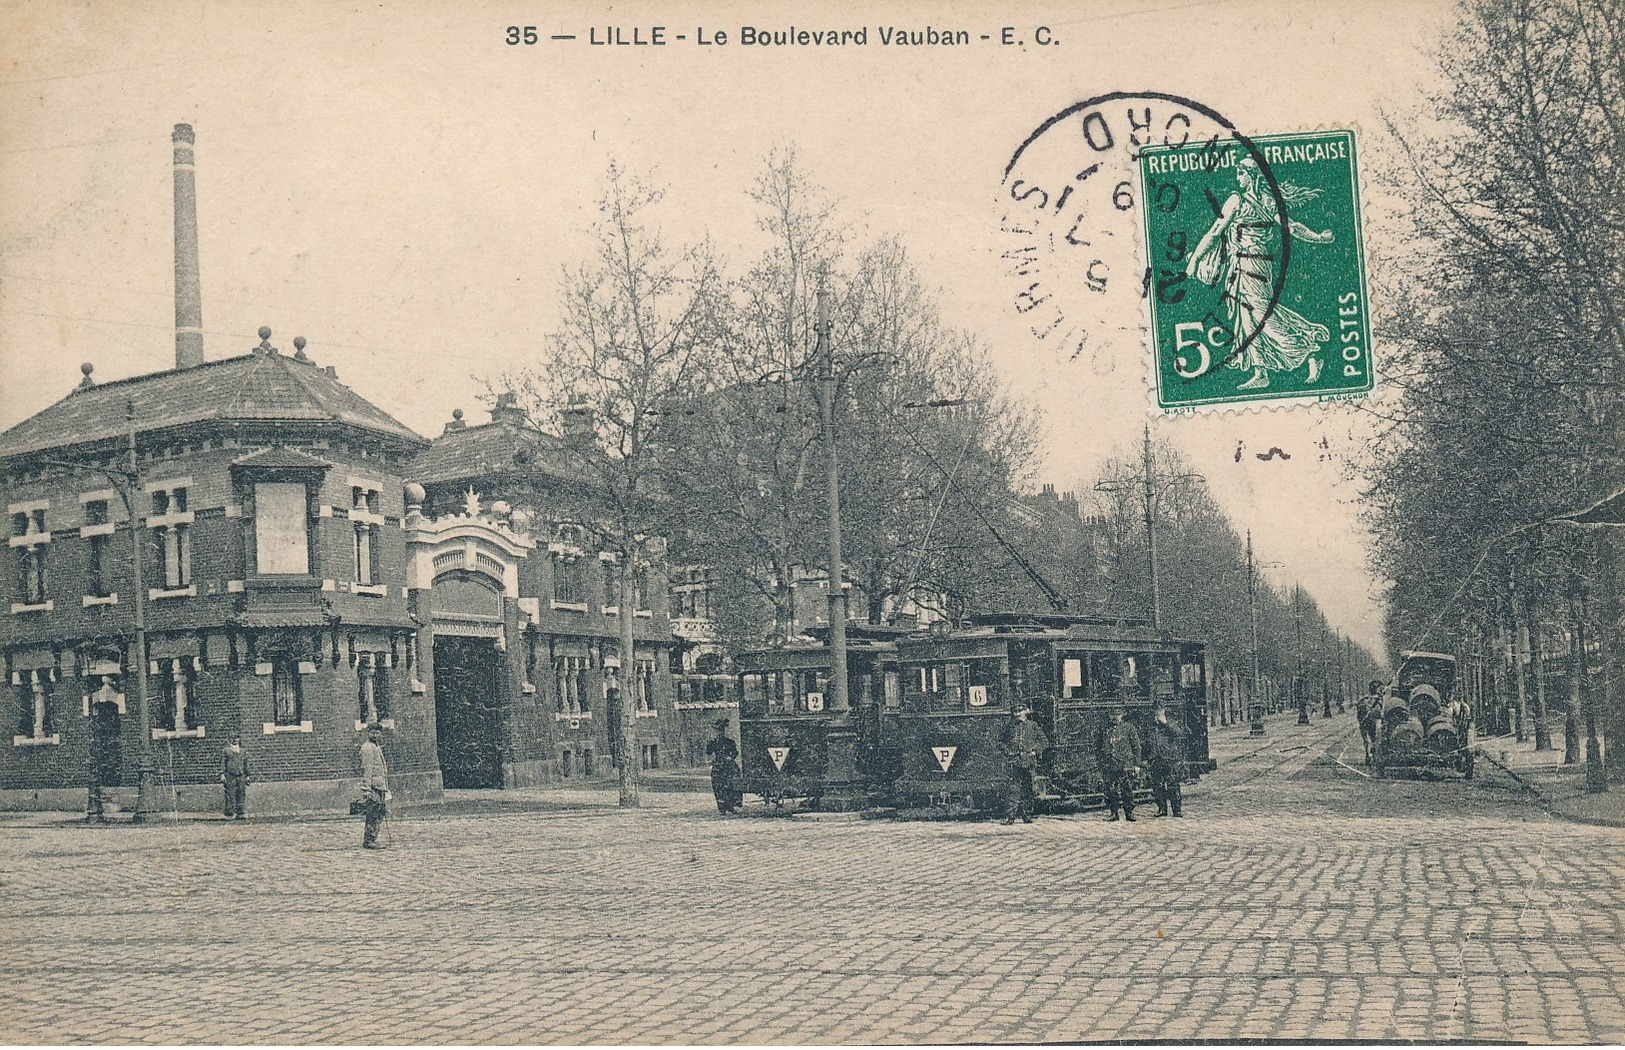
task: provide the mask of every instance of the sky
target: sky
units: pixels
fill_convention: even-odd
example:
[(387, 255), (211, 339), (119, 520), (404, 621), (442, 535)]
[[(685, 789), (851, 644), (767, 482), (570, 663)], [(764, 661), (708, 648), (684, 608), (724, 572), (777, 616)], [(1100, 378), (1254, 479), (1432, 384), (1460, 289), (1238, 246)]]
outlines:
[[(248, 352), (264, 324), (282, 348), (303, 334), (309, 355), (408, 426), (433, 436), (459, 407), (480, 421), (485, 378), (536, 362), (556, 320), (559, 273), (588, 252), (587, 228), (611, 158), (667, 187), (659, 225), (671, 241), (710, 236), (724, 257), (742, 264), (753, 252), (751, 185), (772, 148), (791, 145), (861, 237), (901, 237), (949, 322), (980, 335), (1012, 390), (1045, 412), (1045, 457), (1036, 477), (1066, 491), (1088, 488), (1104, 459), (1137, 443), (1142, 426), (1179, 448), (1241, 530), (1251, 529), (1265, 574), (1281, 589), (1300, 581), (1337, 627), (1373, 650), (1382, 647), (1381, 586), (1366, 567), (1367, 530), (1350, 470), (1366, 453), (1371, 417), (1355, 406), (1302, 404), (1168, 418), (1149, 415), (1145, 336), (1128, 332), (1092, 365), (1068, 361), (1036, 342), (1015, 309), (1000, 258), (1001, 175), (1014, 149), (1044, 120), (1077, 101), (1112, 91), (1155, 90), (1202, 101), (1250, 135), (1352, 126), (1361, 148), (1368, 262), (1377, 286), (1395, 226), (1379, 175), (1395, 152), (1382, 117), (1405, 121), (1435, 84), (1432, 55), (1454, 20), (1442, 0), (1284, 3), (1097, 0), (1042, 4), (886, 3), (747, 9), (737, 4), (277, 3), (240, 0), (43, 2), (0, 10), (0, 427), (13, 425), (68, 393), (89, 361), (99, 381), (169, 368), (173, 361), (171, 126), (195, 125), (205, 344), (210, 359)], [(867, 46), (745, 48), (740, 27), (791, 28), (868, 28)], [(879, 26), (970, 30), (970, 47), (909, 49), (879, 45)], [(593, 46), (594, 37), (649, 38), (664, 25), (666, 46)], [(538, 44), (507, 45), (507, 26), (536, 24)], [(1383, 401), (1380, 342), (1373, 407)], [(1256, 459), (1273, 446), (1292, 458)], [(999, 44), (1005, 26), (1023, 46)], [(730, 44), (700, 46), (722, 30)]]

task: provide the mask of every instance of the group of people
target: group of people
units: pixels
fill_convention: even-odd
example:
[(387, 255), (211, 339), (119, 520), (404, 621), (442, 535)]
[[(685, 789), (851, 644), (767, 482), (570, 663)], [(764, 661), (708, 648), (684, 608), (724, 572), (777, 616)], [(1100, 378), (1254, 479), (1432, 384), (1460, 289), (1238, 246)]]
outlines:
[[(1121, 708), (1115, 708), (1097, 735), (1095, 749), (1109, 821), (1135, 821), (1135, 783), (1142, 771), (1149, 776), (1157, 816), (1183, 817), (1182, 782), (1185, 776), (1186, 732), (1168, 719), (1166, 709), (1157, 705), (1147, 741)], [(1003, 824), (1013, 824), (1017, 818), (1031, 824), (1034, 801), (1034, 778), (1042, 753), (1051, 746), (1046, 734), (1031, 719), (1031, 708), (1020, 706), (1005, 743), (1011, 778)]]
[[(375, 724), (369, 726), (359, 752), (361, 770), (359, 807), (365, 818), (363, 849), (386, 849), (379, 839), (391, 797), (388, 787), (388, 769), (382, 746), (383, 733), (380, 727)], [(247, 815), (247, 797), (251, 774), (250, 764), (239, 737), (233, 735), (224, 750), (220, 777), (224, 792), (224, 816), (231, 820), (245, 820)]]

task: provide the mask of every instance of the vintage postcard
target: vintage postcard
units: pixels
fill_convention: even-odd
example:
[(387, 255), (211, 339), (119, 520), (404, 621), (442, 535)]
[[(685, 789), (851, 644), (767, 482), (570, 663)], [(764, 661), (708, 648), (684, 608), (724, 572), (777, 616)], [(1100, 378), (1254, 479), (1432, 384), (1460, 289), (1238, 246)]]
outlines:
[(23, 1044), (468, 1044), (1617, 1043), (1625, 1040), (1625, 747), (1625, 380), (1625, 7), (1605, 0), (1097, 0), (771, 4), (42, 0), (0, 9), (0, 599), (0, 950), (7, 972), (0, 1041)]

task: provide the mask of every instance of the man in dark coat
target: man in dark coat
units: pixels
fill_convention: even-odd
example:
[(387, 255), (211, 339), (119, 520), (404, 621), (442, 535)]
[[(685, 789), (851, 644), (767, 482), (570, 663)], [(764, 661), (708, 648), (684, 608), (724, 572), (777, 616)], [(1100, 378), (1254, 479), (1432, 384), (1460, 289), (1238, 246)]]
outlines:
[(1159, 704), (1155, 711), (1147, 765), (1151, 780), (1153, 797), (1158, 807), (1155, 816), (1169, 816), (1178, 817), (1182, 817), (1182, 782), (1185, 771), (1186, 749), (1186, 734), (1182, 727), (1169, 722), (1165, 708)]
[(106, 824), (105, 808), (109, 789), (121, 785), (121, 717), (116, 693), (105, 677), (101, 687), (91, 698), (90, 725), (89, 784), (87, 807), (87, 823)]
[(241, 746), (240, 737), (233, 736), (224, 750), (221, 778), (224, 786), (224, 815), (229, 819), (240, 820), (246, 818), (246, 793), (250, 775), (248, 759)]
[(1108, 821), (1119, 821), (1119, 809), (1126, 821), (1135, 822), (1134, 809), (1133, 777), (1138, 773), (1142, 751), (1139, 733), (1127, 720), (1123, 708), (1114, 708), (1110, 722), (1102, 728), (1097, 744), (1097, 750), (1106, 802), (1110, 812)]
[(1049, 748), (1051, 742), (1041, 728), (1030, 720), (1031, 709), (1023, 704), (1015, 710), (1015, 719), (1006, 735), (1005, 748), (1010, 771), (1010, 777), (1003, 823), (1010, 826), (1018, 815), (1024, 823), (1031, 823), (1034, 805), (1034, 776), (1043, 752)]
[(1381, 717), (1382, 699), (1382, 682), (1374, 679), (1369, 682), (1368, 694), (1357, 701), (1356, 712), (1365, 752), (1365, 764), (1370, 765), (1373, 760)]
[(738, 763), (738, 746), (728, 735), (729, 719), (720, 719), (715, 722), (716, 736), (707, 744), (707, 752), (711, 761), (711, 781), (714, 797), (719, 813), (725, 815), (732, 813), (742, 804), (741, 772)]

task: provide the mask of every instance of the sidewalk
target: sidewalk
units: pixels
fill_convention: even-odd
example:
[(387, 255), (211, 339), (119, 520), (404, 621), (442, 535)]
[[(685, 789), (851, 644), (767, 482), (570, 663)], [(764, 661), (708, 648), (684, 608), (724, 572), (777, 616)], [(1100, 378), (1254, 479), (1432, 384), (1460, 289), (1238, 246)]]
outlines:
[(1477, 739), (1477, 746), (1484, 759), (1503, 769), (1540, 797), (1552, 815), (1583, 823), (1625, 828), (1625, 785), (1611, 785), (1608, 793), (1588, 794), (1585, 787), (1584, 744), (1582, 740), (1580, 761), (1567, 765), (1563, 764), (1563, 738), (1560, 723), (1552, 734), (1553, 749), (1536, 752), (1532, 729), (1527, 740), (1520, 743), (1511, 735)]

